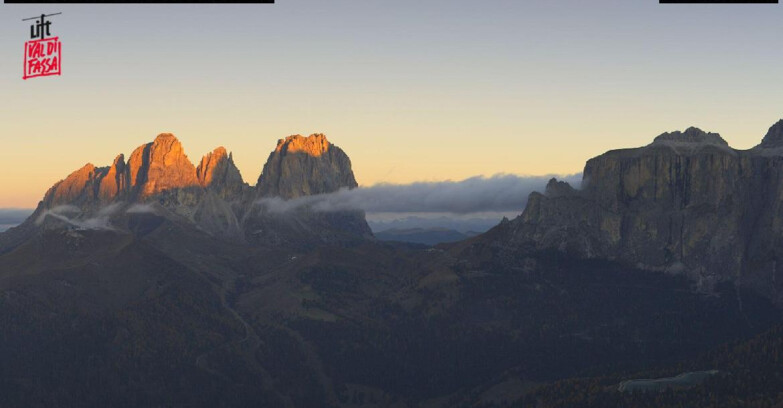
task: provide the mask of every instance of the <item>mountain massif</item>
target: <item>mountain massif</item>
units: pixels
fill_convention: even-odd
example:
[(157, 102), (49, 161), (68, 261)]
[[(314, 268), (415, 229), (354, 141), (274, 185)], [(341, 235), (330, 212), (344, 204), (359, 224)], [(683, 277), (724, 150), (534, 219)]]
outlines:
[[(221, 146), (203, 157), (196, 168), (188, 158), (181, 143), (173, 134), (165, 133), (157, 136), (154, 141), (140, 146), (133, 151), (126, 162), (122, 153), (116, 157), (111, 166), (99, 167), (89, 163), (72, 173), (49, 189), (33, 214), (21, 227), (0, 239), (0, 254), (26, 239), (41, 227), (101, 227), (129, 231), (142, 213), (153, 214), (170, 220), (189, 224), (210, 235), (240, 242), (266, 240), (272, 240), (279, 244), (304, 245), (320, 239), (338, 240), (370, 237), (371, 233), (360, 211), (335, 214), (313, 214), (302, 210), (281, 224), (280, 218), (268, 212), (260, 200), (272, 197), (293, 198), (305, 195), (331, 193), (343, 188), (357, 187), (348, 156), (319, 133), (306, 137), (296, 135), (279, 140), (277, 147), (270, 155), (256, 186), (252, 187), (245, 183), (230, 154)], [(320, 236), (307, 228), (308, 224), (318, 225)], [(339, 226), (334, 224), (334, 218), (347, 222)]]
[[(587, 162), (579, 189), (553, 179), (542, 193), (533, 193), (521, 215), (469, 240), (433, 247), (374, 239), (360, 210), (326, 212), (305, 206), (278, 212), (272, 204), (357, 186), (348, 156), (320, 134), (282, 139), (268, 157), (255, 187), (245, 183), (227, 150), (219, 146), (194, 166), (173, 134), (163, 134), (104, 168), (88, 164), (54, 185), (26, 222), (0, 235), (0, 405), (12, 407), (87, 406), (469, 407), (532, 406), (632, 406), (642, 400), (623, 394), (618, 385), (631, 379), (680, 374), (677, 370), (722, 373), (679, 394), (669, 390), (660, 405), (694, 402), (693, 406), (709, 406), (709, 399), (685, 399), (690, 395), (704, 396), (717, 381), (731, 382), (725, 398), (771, 404), (781, 399), (773, 389), (747, 395), (737, 385), (753, 377), (749, 361), (774, 361), (782, 347), (774, 339), (781, 323), (777, 259), (780, 254), (783, 122), (774, 125), (758, 147), (745, 151), (733, 150), (720, 136), (693, 128), (660, 135), (649, 146), (608, 152)], [(764, 378), (780, 378), (783, 369), (765, 363)], [(762, 351), (746, 351), (759, 343), (770, 344)]]
[(686, 275), (707, 290), (719, 282), (735, 282), (779, 301), (783, 282), (783, 271), (776, 268), (783, 255), (783, 120), (771, 127), (758, 146), (745, 151), (732, 149), (719, 135), (691, 127), (683, 132), (664, 133), (644, 147), (611, 151), (589, 160), (584, 168), (582, 185), (579, 189), (553, 179), (542, 193), (532, 193), (522, 216), (497, 228), (502, 231), (504, 245), (542, 249), (553, 248), (582, 257), (615, 260), (647, 270)]

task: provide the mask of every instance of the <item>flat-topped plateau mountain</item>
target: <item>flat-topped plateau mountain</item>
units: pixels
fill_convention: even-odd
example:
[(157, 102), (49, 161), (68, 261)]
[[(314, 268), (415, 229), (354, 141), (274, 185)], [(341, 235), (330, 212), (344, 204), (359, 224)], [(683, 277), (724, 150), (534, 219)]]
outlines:
[(783, 120), (772, 126), (759, 145), (749, 150), (734, 150), (717, 134), (690, 128), (683, 132), (664, 133), (644, 147), (611, 151), (589, 160), (584, 168), (582, 185), (577, 188), (552, 179), (543, 193), (532, 193), (522, 216), (500, 226), (490, 235), (495, 242), (517, 248), (555, 249), (581, 257), (615, 260), (647, 270), (686, 275), (707, 290), (716, 283), (730, 281), (780, 301), (783, 278), (777, 264), (783, 253)]

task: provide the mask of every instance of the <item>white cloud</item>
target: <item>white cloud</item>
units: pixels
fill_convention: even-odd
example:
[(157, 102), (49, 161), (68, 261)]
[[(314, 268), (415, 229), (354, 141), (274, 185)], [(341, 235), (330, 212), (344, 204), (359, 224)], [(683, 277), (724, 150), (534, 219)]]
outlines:
[(35, 222), (38, 225), (42, 224), (47, 217), (52, 217), (57, 219), (79, 229), (102, 230), (111, 230), (115, 229), (110, 224), (110, 217), (118, 211), (123, 204), (121, 203), (113, 203), (98, 210), (94, 216), (83, 219), (78, 217), (82, 214), (81, 208), (71, 205), (61, 205), (45, 211), (41, 213)]
[[(528, 195), (534, 191), (542, 191), (552, 176), (541, 176), (531, 177), (501, 174), (490, 177), (477, 176), (460, 181), (420, 182), (402, 185), (394, 184), (381, 184), (349, 190), (343, 189), (334, 193), (303, 197), (286, 201), (278, 197), (261, 199), (256, 203), (267, 211), (280, 213), (308, 206), (312, 211), (324, 211), (364, 210), (369, 213), (440, 213), (463, 214), (494, 212), (521, 212), (526, 204)], [(574, 185), (578, 185), (581, 174), (557, 177)]]

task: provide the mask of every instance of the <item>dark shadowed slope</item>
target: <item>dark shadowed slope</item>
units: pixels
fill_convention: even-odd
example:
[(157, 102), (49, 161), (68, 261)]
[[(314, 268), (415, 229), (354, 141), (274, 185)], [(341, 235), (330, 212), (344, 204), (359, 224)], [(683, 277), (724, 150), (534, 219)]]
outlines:
[[(218, 149), (193, 167), (174, 138), (165, 134), (135, 153), (121, 167), (122, 157), (109, 169), (86, 167), (54, 186), (31, 219), (0, 236), (0, 391), (5, 406), (272, 406), (291, 407), (358, 406), (435, 407), (474, 406), (528, 398), (538, 385), (573, 377), (598, 377), (672, 367), (694, 359), (727, 342), (745, 340), (780, 322), (779, 312), (765, 291), (724, 278), (705, 286), (692, 274), (665, 274), (609, 254), (580, 252), (568, 239), (601, 230), (589, 214), (614, 214), (586, 194), (555, 182), (514, 221), (505, 221), (482, 236), (434, 248), (372, 240), (361, 212), (322, 214), (306, 207), (286, 217), (256, 207), (267, 193), (295, 196), (351, 187), (350, 167), (322, 137), (284, 139), (270, 157), (270, 191), (239, 183), (228, 156)], [(695, 207), (671, 208), (671, 199), (651, 199), (640, 193), (630, 214), (624, 206), (615, 210), (622, 220), (647, 212), (674, 211), (685, 218), (684, 225), (700, 226), (702, 221)], [(623, 237), (639, 243), (639, 255), (653, 251), (631, 233)], [(677, 146), (660, 157), (692, 154)], [(680, 167), (695, 179), (700, 166)], [(559, 212), (558, 201), (581, 212)], [(617, 174), (602, 175), (602, 183), (617, 180), (621, 165)], [(694, 184), (670, 190), (694, 192)]]

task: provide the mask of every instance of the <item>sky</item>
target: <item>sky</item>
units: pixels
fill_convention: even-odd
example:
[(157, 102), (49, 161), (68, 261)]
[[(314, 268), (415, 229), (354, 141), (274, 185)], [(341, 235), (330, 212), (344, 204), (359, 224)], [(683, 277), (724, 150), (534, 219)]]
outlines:
[[(277, 140), (291, 134), (323, 133), (351, 157), (358, 184), (433, 182), (499, 174), (532, 175), (580, 173), (586, 160), (610, 149), (645, 145), (660, 133), (694, 126), (719, 133), (735, 148), (747, 149), (758, 143), (769, 127), (783, 116), (783, 5), (659, 5), (656, 0), (397, 0), (279, 0), (273, 5), (0, 5), (0, 207), (33, 207), (52, 184), (88, 162), (101, 166), (166, 132), (176, 133), (193, 163), (220, 144), (232, 152), (245, 180), (253, 185)], [(29, 17), (56, 12), (51, 31), (62, 40), (63, 75), (22, 80), (23, 47), (29, 36)]]

